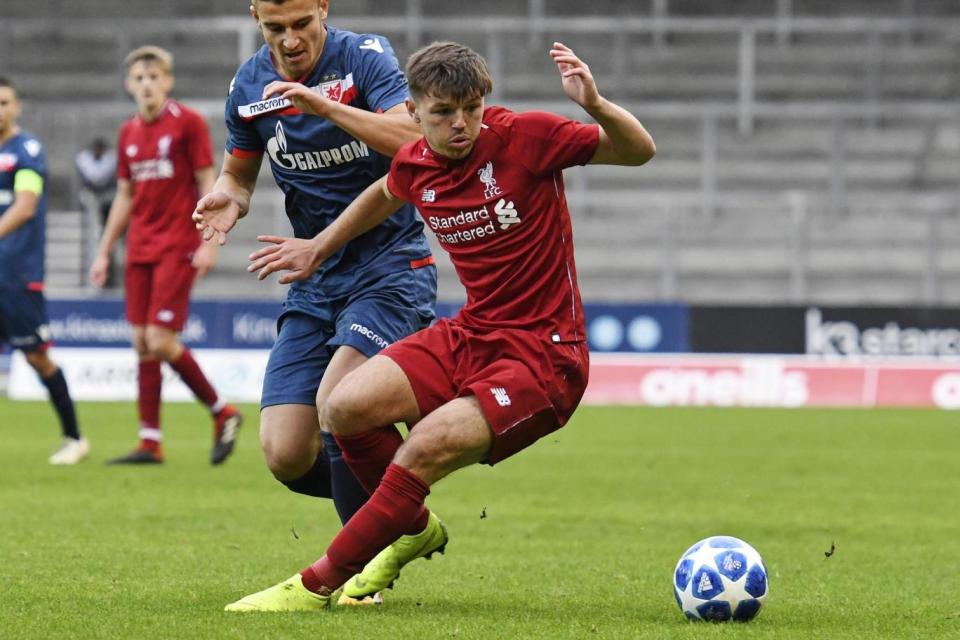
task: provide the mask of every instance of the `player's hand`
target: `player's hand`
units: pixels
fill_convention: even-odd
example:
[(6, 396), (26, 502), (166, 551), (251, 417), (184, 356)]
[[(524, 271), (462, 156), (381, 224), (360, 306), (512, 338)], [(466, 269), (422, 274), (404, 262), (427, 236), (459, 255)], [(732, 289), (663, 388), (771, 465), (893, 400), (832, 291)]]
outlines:
[(561, 76), (563, 88), (568, 97), (585, 109), (589, 110), (597, 105), (601, 99), (594, 79), (587, 64), (577, 57), (573, 50), (559, 42), (554, 42), (549, 54), (556, 64)]
[(196, 276), (198, 280), (204, 278), (213, 268), (216, 265), (218, 252), (218, 244), (212, 241), (203, 241), (195, 252), (192, 259), (192, 266), (198, 271)]
[(216, 191), (203, 196), (198, 202), (192, 216), (198, 230), (202, 232), (204, 242), (214, 239), (220, 245), (225, 244), (227, 234), (233, 227), (241, 215), (241, 209), (239, 204), (227, 194), (223, 192)]
[(324, 96), (317, 90), (311, 89), (300, 83), (279, 81), (273, 81), (264, 88), (262, 99), (266, 99), (273, 96), (277, 96), (290, 100), (297, 109), (307, 114), (326, 117), (333, 102)]
[(250, 255), (251, 264), (246, 268), (250, 272), (259, 271), (257, 280), (262, 280), (274, 272), (283, 271), (289, 271), (277, 279), (280, 284), (287, 284), (305, 279), (315, 272), (326, 257), (319, 254), (313, 241), (308, 239), (290, 238), (267, 235), (260, 235), (257, 240), (269, 245)]
[(99, 288), (103, 288), (106, 283), (108, 275), (110, 263), (109, 256), (102, 255), (98, 255), (94, 260), (90, 268), (89, 275), (89, 281), (92, 286)]

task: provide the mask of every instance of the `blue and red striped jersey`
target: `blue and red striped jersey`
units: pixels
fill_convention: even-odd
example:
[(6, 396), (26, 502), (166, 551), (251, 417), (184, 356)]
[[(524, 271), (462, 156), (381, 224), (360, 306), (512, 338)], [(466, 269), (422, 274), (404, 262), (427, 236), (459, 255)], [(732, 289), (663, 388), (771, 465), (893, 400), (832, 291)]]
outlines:
[[(45, 237), (46, 219), (46, 184), (40, 196), (34, 216), (16, 230), (0, 239), (0, 289), (41, 289), (44, 278)], [(41, 143), (29, 132), (22, 130), (0, 145), (0, 215), (6, 212), (15, 200), (14, 185), (17, 172), (23, 170), (33, 170), (46, 182), (47, 174), (45, 152)]]
[[(332, 222), (365, 188), (388, 172), (391, 160), (330, 122), (320, 117), (300, 113), (288, 101), (277, 99), (261, 100), (264, 87), (274, 80), (286, 80), (275, 67), (268, 47), (264, 46), (240, 67), (233, 81), (226, 104), (227, 152), (240, 157), (266, 154), (274, 177), (285, 196), (286, 212), (297, 238), (312, 238)], [(423, 220), (409, 204), (381, 224), (352, 241), (323, 264), (309, 279), (292, 285), (286, 305), (309, 313), (309, 307), (319, 302), (344, 297), (385, 274), (407, 268), (431, 255), (423, 230)], [(369, 111), (384, 112), (408, 98), (407, 84), (388, 40), (384, 36), (348, 32), (328, 27), (322, 54), (313, 70), (297, 81), (323, 92), (328, 98)]]

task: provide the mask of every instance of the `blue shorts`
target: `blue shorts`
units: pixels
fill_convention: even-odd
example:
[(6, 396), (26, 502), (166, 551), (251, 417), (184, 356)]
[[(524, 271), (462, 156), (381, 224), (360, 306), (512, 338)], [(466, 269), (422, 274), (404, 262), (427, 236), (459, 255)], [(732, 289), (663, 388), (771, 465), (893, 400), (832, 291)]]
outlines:
[(8, 343), (12, 348), (30, 352), (45, 348), (50, 339), (45, 299), (42, 292), (23, 289), (1, 289), (0, 294), (0, 342)]
[(261, 408), (283, 404), (297, 404), (314, 405), (321, 380), (336, 348), (348, 344), (370, 358), (387, 346), (429, 325), (435, 318), (436, 268), (432, 265), (385, 276), (350, 297), (309, 307), (285, 308), (278, 321), (278, 336), (270, 354), (265, 374), (261, 399)]

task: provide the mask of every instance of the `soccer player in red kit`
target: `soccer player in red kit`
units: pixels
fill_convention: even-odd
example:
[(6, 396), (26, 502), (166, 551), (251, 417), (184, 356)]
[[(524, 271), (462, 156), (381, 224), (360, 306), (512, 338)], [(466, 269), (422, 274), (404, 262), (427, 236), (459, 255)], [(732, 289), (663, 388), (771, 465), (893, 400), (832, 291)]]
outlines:
[[(262, 277), (283, 270), (282, 283), (304, 278), (343, 244), (389, 216), (403, 202), (414, 202), (452, 261), (468, 297), (461, 313), (394, 343), (349, 374), (335, 387), (325, 406), (323, 420), (331, 428), (353, 473), (372, 492), (369, 500), (346, 524), (321, 559), (286, 581), (227, 606), (227, 611), (286, 611), (324, 608), (337, 588), (355, 599), (391, 586), (406, 562), (444, 550), (447, 531), (423, 504), (431, 485), (456, 470), (475, 463), (496, 464), (564, 425), (578, 405), (587, 384), (588, 363), (583, 312), (576, 277), (570, 218), (563, 191), (562, 168), (585, 164), (642, 165), (656, 153), (653, 140), (634, 115), (601, 97), (588, 67), (565, 45), (555, 42), (550, 54), (559, 69), (565, 93), (598, 123), (584, 124), (545, 112), (515, 113), (500, 107), (483, 108), (492, 83), (484, 60), (470, 49), (455, 43), (435, 43), (413, 54), (406, 67), (412, 101), (406, 106), (425, 137), (402, 148), (393, 160), (390, 173), (362, 193), (332, 224), (311, 240), (264, 236), (269, 246), (253, 254), (251, 266)], [(405, 442), (393, 424), (402, 420), (412, 427)]]
[(137, 103), (138, 113), (121, 126), (118, 141), (118, 187), (90, 274), (91, 284), (101, 288), (107, 280), (111, 251), (128, 224), (125, 276), (126, 316), (133, 328), (133, 345), (139, 357), (138, 374), (139, 446), (132, 452), (109, 462), (124, 464), (162, 463), (163, 459), (160, 422), (161, 362), (167, 362), (212, 414), (214, 422), (214, 445), (210, 456), (213, 464), (221, 463), (231, 454), (242, 418), (238, 411), (219, 396), (178, 336), (187, 318), (191, 285), (211, 269), (216, 261), (216, 243), (204, 243), (190, 216), (199, 196), (209, 192), (214, 182), (213, 152), (209, 131), (202, 116), (168, 97), (174, 83), (172, 55), (160, 47), (146, 46), (134, 50), (126, 57), (126, 87)]

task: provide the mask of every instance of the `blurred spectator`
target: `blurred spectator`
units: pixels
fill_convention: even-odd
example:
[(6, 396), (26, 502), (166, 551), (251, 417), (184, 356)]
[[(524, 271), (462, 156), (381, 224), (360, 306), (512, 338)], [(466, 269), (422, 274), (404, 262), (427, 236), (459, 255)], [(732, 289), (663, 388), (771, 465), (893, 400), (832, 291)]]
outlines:
[(98, 213), (100, 227), (104, 226), (116, 189), (116, 155), (109, 147), (107, 141), (100, 136), (91, 141), (89, 146), (79, 151), (75, 159), (75, 163), (82, 185), (80, 193), (80, 199), (81, 203), (87, 211), (94, 211)]
[[(85, 212), (88, 243), (86, 255), (90, 256), (94, 255), (99, 238), (105, 225), (110, 208), (116, 193), (116, 155), (104, 137), (95, 137), (89, 145), (78, 152), (75, 158), (75, 164), (81, 183), (78, 199)], [(109, 269), (105, 286), (111, 288), (116, 285), (117, 278), (116, 269)]]

